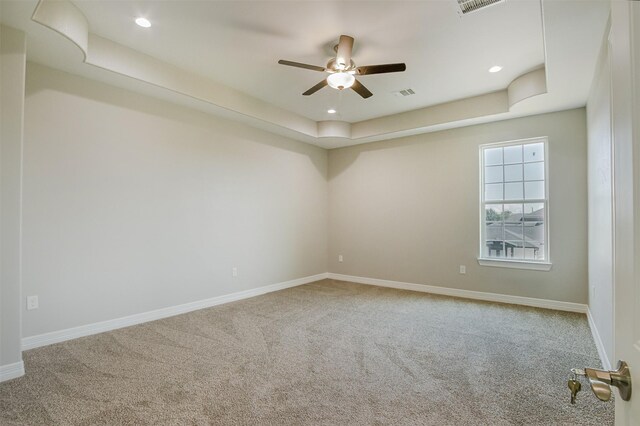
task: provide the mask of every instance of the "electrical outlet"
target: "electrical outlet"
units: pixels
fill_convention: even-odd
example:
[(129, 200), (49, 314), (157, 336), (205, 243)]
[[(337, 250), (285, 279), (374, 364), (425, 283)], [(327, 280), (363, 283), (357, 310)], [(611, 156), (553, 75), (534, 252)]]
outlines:
[(38, 296), (36, 295), (32, 296), (28, 296), (27, 299), (27, 310), (31, 310), (38, 309), (39, 307), (39, 303)]
[(466, 274), (466, 266), (464, 265), (460, 265), (459, 268), (459, 273), (462, 274)]
[(232, 275), (233, 277), (237, 277), (238, 275), (238, 269), (237, 267), (233, 267), (232, 270)]
[(338, 257), (338, 261), (342, 263), (343, 261), (343, 255), (339, 254)]

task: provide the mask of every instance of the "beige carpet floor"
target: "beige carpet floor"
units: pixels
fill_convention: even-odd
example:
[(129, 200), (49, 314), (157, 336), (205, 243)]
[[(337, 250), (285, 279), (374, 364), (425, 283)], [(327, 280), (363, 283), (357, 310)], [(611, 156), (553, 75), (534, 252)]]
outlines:
[(0, 384), (0, 425), (132, 425), (159, 424), (290, 425), (299, 424), (352, 425), (613, 425), (613, 402), (601, 403), (584, 385), (575, 407), (570, 405), (566, 381), (570, 367), (600, 366), (585, 315), (444, 297), (412, 292), (326, 280), (200, 311), (28, 351), (24, 355), (27, 373), (24, 377)]

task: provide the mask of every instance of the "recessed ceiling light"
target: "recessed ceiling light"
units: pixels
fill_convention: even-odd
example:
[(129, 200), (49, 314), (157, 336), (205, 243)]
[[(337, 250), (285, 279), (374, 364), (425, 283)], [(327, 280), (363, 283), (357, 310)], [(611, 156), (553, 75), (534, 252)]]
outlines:
[(328, 112), (327, 113), (331, 114), (335, 114), (337, 111), (334, 109), (330, 109), (326, 111)]
[(135, 23), (140, 26), (145, 28), (149, 28), (151, 26), (151, 22), (147, 19), (143, 17), (139, 17), (135, 19)]
[(496, 65), (489, 68), (488, 72), (495, 73), (501, 71), (503, 67), (501, 66)]

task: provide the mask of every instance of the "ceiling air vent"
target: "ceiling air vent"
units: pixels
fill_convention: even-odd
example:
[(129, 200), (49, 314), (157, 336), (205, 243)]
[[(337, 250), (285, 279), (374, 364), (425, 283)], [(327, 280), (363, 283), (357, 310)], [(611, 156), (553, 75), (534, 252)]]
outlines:
[(469, 13), (474, 12), (483, 8), (500, 3), (502, 3), (507, 0), (457, 0), (459, 8), (458, 13), (461, 15), (465, 15)]
[(401, 96), (405, 97), (407, 96), (414, 95), (415, 94), (414, 90), (409, 88), (410, 89), (405, 89), (395, 92), (392, 93), (397, 96)]

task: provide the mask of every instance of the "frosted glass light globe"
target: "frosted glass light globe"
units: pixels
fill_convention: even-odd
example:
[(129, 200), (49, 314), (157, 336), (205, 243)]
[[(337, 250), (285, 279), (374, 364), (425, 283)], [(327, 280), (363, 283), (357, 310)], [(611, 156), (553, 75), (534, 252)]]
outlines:
[(329, 86), (335, 89), (342, 90), (346, 88), (350, 88), (355, 82), (355, 78), (352, 74), (345, 72), (335, 72), (337, 73), (330, 74), (327, 78), (327, 82)]

